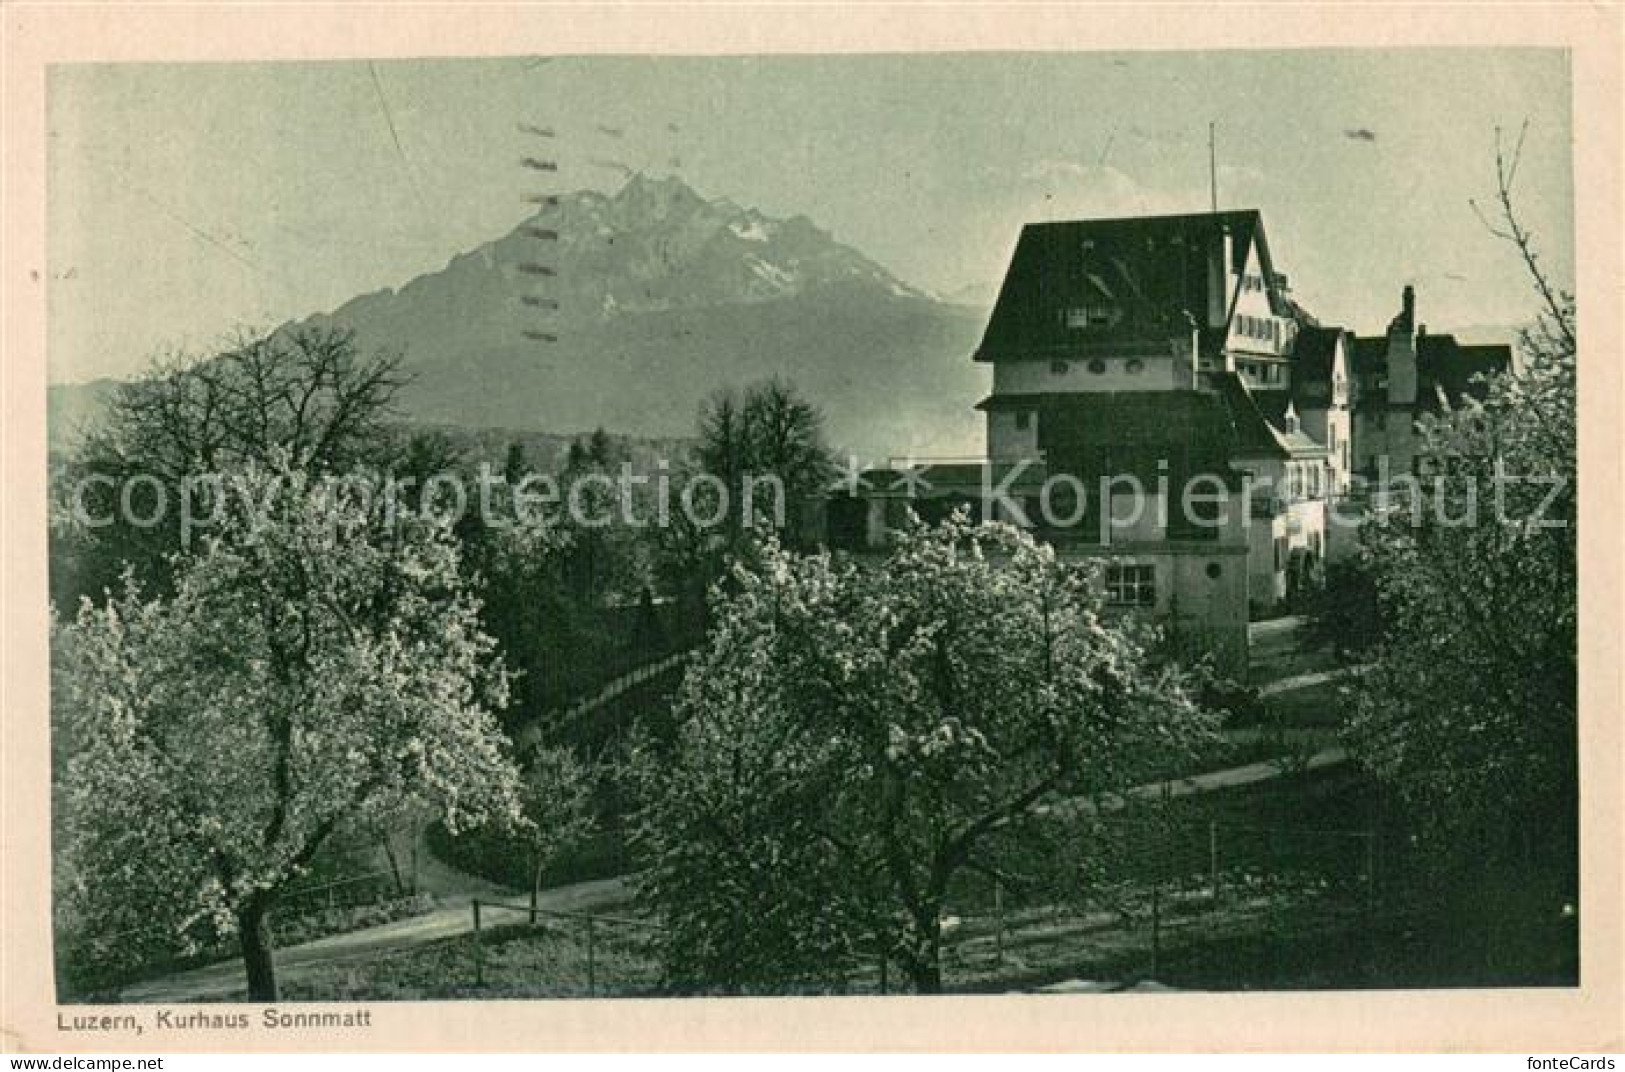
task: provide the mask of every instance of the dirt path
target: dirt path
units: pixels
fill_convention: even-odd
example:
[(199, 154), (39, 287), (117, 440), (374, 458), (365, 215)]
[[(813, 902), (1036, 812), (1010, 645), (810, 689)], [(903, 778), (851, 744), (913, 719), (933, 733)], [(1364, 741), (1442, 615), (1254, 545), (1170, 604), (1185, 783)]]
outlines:
[(1341, 746), (1331, 746), (1316, 753), (1295, 766), (1271, 759), (1229, 769), (1138, 786), (1121, 795), (1107, 795), (1098, 801), (1086, 799), (1070, 800), (1038, 809), (1039, 814), (1088, 814), (1118, 811), (1130, 800), (1150, 801), (1174, 799), (1252, 785), (1281, 777), (1290, 772), (1310, 772), (1338, 766), (1348, 760), (1347, 751)]
[[(305, 943), (277, 951), (277, 971), (280, 982), (296, 979), (311, 966), (386, 955), (472, 930), (471, 901), (476, 898), (522, 902), (525, 897), (466, 874), (468, 889), (443, 896), (440, 906), (426, 914)], [(246, 988), (241, 961), (231, 960), (131, 985), (120, 990), (120, 1002), (148, 1003), (239, 999)], [(624, 903), (632, 896), (628, 879), (621, 877), (574, 884), (543, 891), (538, 907), (551, 910), (582, 911)], [(453, 875), (461, 874), (436, 861), (436, 865)]]
[[(278, 976), (283, 981), (295, 979), (312, 966), (378, 957), (472, 931), (471, 900), (524, 903), (525, 895), (458, 870), (441, 861), (420, 840), (417, 865), (420, 888), (435, 894), (441, 905), (424, 915), (321, 939), (277, 951)], [(1283, 776), (1288, 768), (1280, 762), (1264, 761), (1233, 768), (1136, 787), (1120, 797), (1067, 801), (1042, 810), (1062, 813), (1118, 810), (1130, 799), (1147, 800), (1178, 798), (1256, 784)], [(133, 1003), (225, 1000), (240, 997), (245, 987), (242, 964), (232, 960), (128, 986), (120, 992), (120, 1000)], [(1303, 618), (1288, 618), (1253, 625), (1255, 652), (1275, 672), (1262, 691), (1273, 694), (1322, 683), (1342, 673), (1311, 669), (1305, 674), (1302, 659)], [(629, 879), (621, 877), (565, 886), (543, 891), (538, 908), (578, 912), (614, 906), (631, 899)], [(1316, 770), (1341, 764), (1348, 758), (1343, 747), (1331, 746), (1311, 756), (1299, 770)]]
[[(441, 861), (433, 862), (442, 871), (432, 879), (444, 888), (461, 880), (465, 889), (444, 898), (442, 905), (430, 913), (290, 947), (277, 952), (278, 977), (284, 981), (295, 979), (311, 966), (386, 955), (472, 930), (471, 902), (475, 897), (523, 904), (525, 896), (451, 869)], [(120, 991), (119, 1001), (137, 1003), (225, 1000), (239, 998), (245, 987), (241, 962), (232, 960), (128, 986)], [(1255, 784), (1282, 776), (1286, 772), (1280, 763), (1265, 761), (1205, 774), (1138, 786), (1124, 796), (1142, 800), (1178, 798)], [(633, 896), (628, 877), (617, 877), (544, 890), (538, 906), (549, 910), (583, 911), (623, 904)], [(1086, 800), (1069, 801), (1040, 811), (1083, 813), (1118, 810), (1127, 802), (1121, 797), (1107, 797), (1098, 803)], [(1316, 770), (1341, 764), (1347, 757), (1342, 747), (1330, 747), (1309, 758), (1303, 770)]]
[(1370, 666), (1360, 665), (1302, 673), (1276, 679), (1260, 686), (1259, 697), (1266, 698), (1299, 690), (1321, 686), (1364, 674), (1369, 672)]

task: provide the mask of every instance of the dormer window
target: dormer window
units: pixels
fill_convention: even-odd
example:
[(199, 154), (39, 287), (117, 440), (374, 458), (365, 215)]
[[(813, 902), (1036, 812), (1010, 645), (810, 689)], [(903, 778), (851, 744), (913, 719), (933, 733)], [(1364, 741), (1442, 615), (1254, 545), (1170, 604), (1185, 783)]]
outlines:
[(1064, 326), (1073, 330), (1082, 330), (1108, 328), (1114, 324), (1116, 319), (1116, 311), (1114, 307), (1106, 304), (1089, 304), (1082, 306), (1076, 306), (1063, 309), (1061, 316)]

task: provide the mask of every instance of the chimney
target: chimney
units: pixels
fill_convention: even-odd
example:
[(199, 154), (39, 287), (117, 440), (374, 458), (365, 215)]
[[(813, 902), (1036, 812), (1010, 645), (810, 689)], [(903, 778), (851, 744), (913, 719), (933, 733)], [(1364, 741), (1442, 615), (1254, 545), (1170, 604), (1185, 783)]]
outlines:
[(1416, 401), (1417, 377), (1415, 335), (1415, 292), (1411, 284), (1403, 288), (1402, 310), (1389, 326), (1387, 345), (1387, 361), (1389, 380), (1389, 404), (1395, 406), (1412, 406)]
[(1390, 338), (1403, 336), (1408, 339), (1413, 335), (1415, 323), (1415, 294), (1413, 285), (1406, 285), (1402, 292), (1402, 309), (1390, 322), (1387, 333)]

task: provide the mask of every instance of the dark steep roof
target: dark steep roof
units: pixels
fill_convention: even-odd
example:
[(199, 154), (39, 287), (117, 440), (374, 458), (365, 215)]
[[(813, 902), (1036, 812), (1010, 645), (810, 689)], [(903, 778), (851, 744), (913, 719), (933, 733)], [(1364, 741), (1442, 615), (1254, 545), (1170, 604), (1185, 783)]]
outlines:
[(1385, 371), (1388, 340), (1385, 336), (1362, 336), (1355, 338), (1349, 352), (1351, 366), (1349, 371), (1351, 376), (1364, 376)]
[(1343, 328), (1306, 325), (1299, 328), (1294, 344), (1291, 368), (1291, 396), (1300, 409), (1309, 406), (1326, 407), (1330, 402), (1335, 365), (1336, 342), (1346, 333)]
[(1214, 376), (1214, 385), (1225, 401), (1238, 434), (1236, 453), (1284, 457), (1308, 453), (1325, 453), (1325, 448), (1311, 437), (1301, 432), (1290, 433), (1282, 431), (1289, 393), (1285, 390), (1253, 392), (1236, 372), (1224, 372)]
[(1418, 385), (1418, 405), (1430, 409), (1437, 407), (1441, 389), (1449, 406), (1455, 407), (1468, 397), (1483, 399), (1486, 393), (1483, 384), (1472, 382), (1481, 374), (1503, 373), (1511, 369), (1511, 348), (1505, 345), (1462, 345), (1451, 334), (1439, 335), (1422, 335), (1417, 337)]
[(1176, 484), (1197, 475), (1215, 474), (1233, 488), (1240, 478), (1229, 465), (1232, 457), (1264, 455), (1283, 458), (1325, 450), (1307, 435), (1283, 433), (1267, 419), (1257, 400), (1236, 373), (1216, 373), (1211, 379), (1211, 389), (1178, 391), (1002, 394), (983, 399), (978, 409), (1031, 409), (1037, 411), (1039, 444), (1051, 472), (1070, 472), (1090, 484), (1102, 477), (1131, 474), (1148, 483), (1165, 474)]
[(1296, 455), (1315, 453), (1329, 453), (1329, 449), (1301, 430), (1288, 431), (1286, 417), (1289, 406), (1300, 406), (1295, 396), (1286, 388), (1262, 390), (1248, 388), (1252, 401), (1269, 425), (1280, 446)]
[[(1415, 338), (1417, 370), (1417, 405), (1424, 409), (1438, 409), (1440, 389), (1451, 406), (1459, 405), (1465, 397), (1482, 398), (1484, 393), (1482, 384), (1473, 382), (1478, 375), (1508, 372), (1512, 366), (1511, 348), (1503, 344), (1461, 344), (1450, 334), (1418, 334)], [(1387, 372), (1387, 339), (1383, 337), (1360, 337), (1349, 354), (1354, 364), (1351, 375), (1362, 376)], [(1363, 397), (1359, 408), (1386, 405), (1385, 398)]]
[(1285, 428), (1285, 417), (1289, 405), (1293, 400), (1288, 390), (1283, 388), (1276, 389), (1249, 389), (1253, 404), (1274, 429), (1279, 430)]
[(1006, 394), (983, 400), (980, 409), (1027, 408), (1037, 410), (1039, 443), (1051, 472), (1070, 472), (1089, 485), (1106, 476), (1133, 475), (1149, 485), (1162, 474), (1177, 482), (1198, 474), (1213, 474), (1233, 484), (1227, 461), (1236, 439), (1224, 402), (1214, 392), (1190, 391)]
[[(978, 360), (1106, 348), (1122, 354), (1136, 346), (1165, 348), (1170, 339), (1188, 335), (1193, 328), (1208, 328), (1208, 252), (1227, 230), (1233, 239), (1231, 272), (1244, 265), (1249, 251), (1256, 243), (1266, 277), (1272, 273), (1260, 215), (1255, 209), (1229, 212), (1027, 224), (1023, 228), (977, 355)], [(1067, 328), (1062, 319), (1063, 309), (1092, 303), (1112, 305), (1120, 314), (1114, 324), (1081, 332)]]

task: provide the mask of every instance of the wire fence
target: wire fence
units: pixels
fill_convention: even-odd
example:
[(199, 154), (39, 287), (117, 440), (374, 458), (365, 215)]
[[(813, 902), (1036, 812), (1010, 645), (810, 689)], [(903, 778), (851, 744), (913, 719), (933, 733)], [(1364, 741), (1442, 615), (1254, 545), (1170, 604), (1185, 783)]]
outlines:
[(524, 753), (540, 746), (550, 730), (555, 735), (568, 731), (589, 716), (611, 704), (632, 690), (680, 667), (692, 657), (695, 649), (684, 649), (632, 667), (602, 685), (591, 695), (574, 702), (551, 715), (547, 723), (533, 722), (520, 729), (514, 736), (517, 751)]
[[(102, 993), (131, 981), (165, 973), (182, 971), (233, 956), (237, 950), (235, 938), (221, 939), (200, 922), (187, 934), (162, 924), (146, 924), (109, 933), (93, 932), (80, 941), (58, 947), (58, 983), (65, 997)], [(382, 869), (287, 890), (278, 897), (270, 915), (269, 926), (274, 944), (286, 946), (385, 922), (427, 908), (429, 902), (418, 893), (416, 848), (408, 856), (409, 867)]]
[[(1403, 863), (1377, 830), (1308, 823), (1253, 821), (1217, 809), (1204, 815), (1164, 799), (1049, 825), (1040, 842), (997, 854), (996, 866), (963, 873), (950, 887), (940, 919), (941, 988), (956, 992), (1030, 991), (1087, 986), (1106, 990), (1148, 984), (1195, 989), (1338, 988), (1396, 984), (1404, 979), (1411, 932), (1428, 908), (1413, 862)], [(594, 894), (590, 909), (566, 910), (483, 896), (468, 903), (463, 923), (432, 928), (402, 943), (364, 943), (355, 953), (303, 965), (283, 994), (297, 1000), (658, 996), (679, 994), (661, 969), (662, 926), (633, 902), (623, 883)], [(900, 957), (871, 954), (831, 967), (827, 983), (811, 992), (878, 995), (912, 989)], [(347, 880), (309, 889), (318, 900), (364, 883)], [(742, 917), (737, 924), (747, 936), (752, 920)]]
[[(1073, 845), (1052, 846), (1050, 858), (1024, 870), (1020, 862), (1004, 873), (968, 875), (953, 888), (944, 921), (943, 974), (947, 986), (972, 990), (1036, 987), (1084, 977), (1122, 981), (1153, 979), (1171, 985), (1237, 987), (1283, 985), (1283, 957), (1314, 956), (1312, 936), (1338, 935), (1337, 964), (1323, 963), (1321, 968), (1353, 985), (1377, 970), (1367, 957), (1351, 963), (1345, 949), (1375, 935), (1380, 905), (1378, 836), (1372, 831), (1253, 823), (1229, 820), (1171, 820), (1148, 808), (1144, 814), (1096, 817), (1076, 830)], [(1259, 961), (1261, 943), (1269, 957)]]
[(655, 921), (628, 916), (541, 909), (534, 906), (474, 899), (471, 905), (472, 923), (471, 946), (475, 987), (486, 987), (488, 972), (505, 981), (533, 985), (541, 980), (524, 977), (531, 970), (546, 972), (546, 987), (553, 994), (586, 996), (651, 994), (660, 991), (661, 977), (649, 940), (661, 929)]
[[(1379, 842), (1373, 831), (1211, 820), (1169, 819), (1150, 806), (1142, 814), (1105, 816), (1086, 823), (1062, 851), (1051, 845), (1000, 873), (968, 873), (952, 886), (942, 920), (942, 984), (949, 991), (1034, 990), (1084, 977), (1125, 984), (1154, 978), (1176, 985), (1233, 988), (1279, 985), (1287, 968), (1312, 968), (1322, 953), (1318, 977), (1360, 986), (1379, 972), (1362, 941), (1379, 930)], [(459, 979), (480, 992), (516, 996), (630, 996), (672, 993), (659, 965), (660, 924), (625, 907), (615, 914), (545, 910), (518, 903), (475, 901)], [(911, 987), (897, 959), (873, 955), (832, 966), (828, 992), (877, 995)]]

